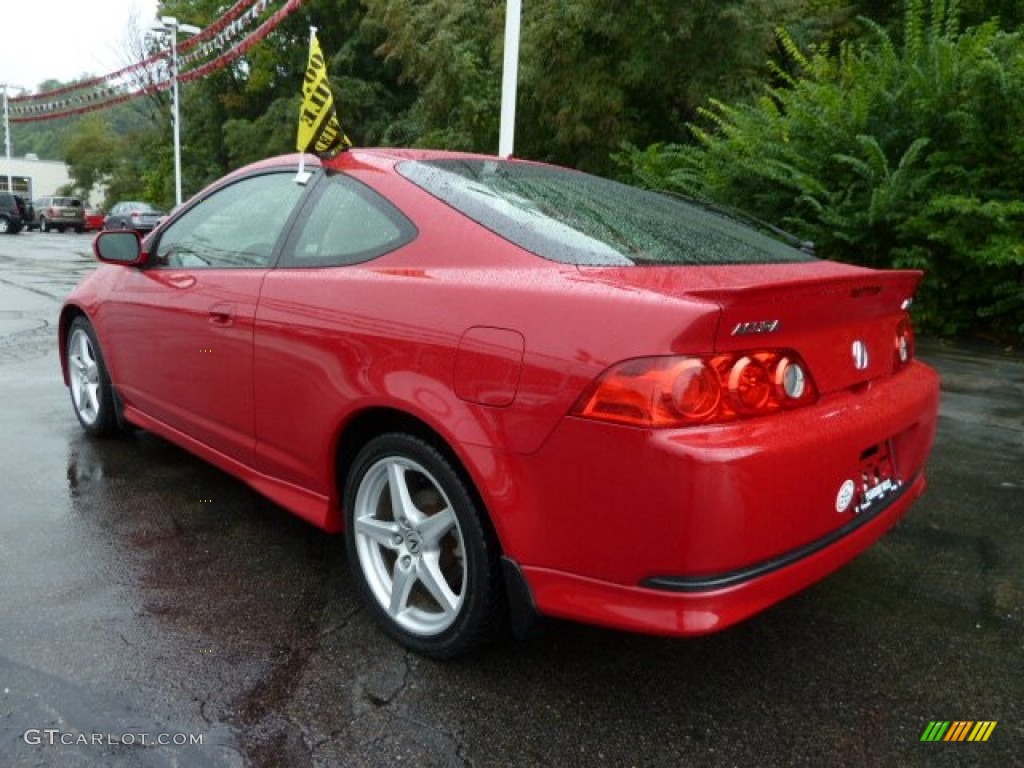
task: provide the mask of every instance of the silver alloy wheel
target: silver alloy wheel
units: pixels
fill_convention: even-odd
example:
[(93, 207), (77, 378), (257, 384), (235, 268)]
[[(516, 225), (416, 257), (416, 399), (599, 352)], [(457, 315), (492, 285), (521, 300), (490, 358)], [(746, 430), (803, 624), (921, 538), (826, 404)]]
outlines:
[(40, 223), (39, 227), (40, 231), (44, 233), (49, 232), (49, 223), (45, 217), (40, 217)]
[(10, 228), (10, 224), (8, 219), (4, 217), (0, 217), (0, 234), (7, 233)]
[(405, 457), (389, 456), (374, 463), (362, 478), (357, 491), (353, 512), (353, 532), (360, 568), (369, 589), (392, 621), (411, 634), (428, 637), (442, 633), (455, 622), (465, 601), (468, 581), (464, 539), (453, 506), (438, 481), (421, 465)]
[(81, 328), (75, 328), (71, 335), (68, 346), (68, 355), (71, 391), (74, 406), (82, 422), (87, 425), (94, 425), (99, 417), (101, 397), (100, 371), (96, 354), (88, 334)]

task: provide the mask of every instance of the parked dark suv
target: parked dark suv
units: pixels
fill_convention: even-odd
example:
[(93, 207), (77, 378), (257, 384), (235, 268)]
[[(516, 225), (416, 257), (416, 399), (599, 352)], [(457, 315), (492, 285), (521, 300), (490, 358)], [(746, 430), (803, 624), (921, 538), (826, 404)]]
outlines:
[(83, 232), (85, 228), (85, 209), (81, 200), (73, 197), (55, 196), (44, 196), (33, 201), (34, 215), (29, 226), (31, 228), (38, 228), (42, 232), (53, 230), (63, 232), (67, 229), (73, 229), (77, 232)]
[(20, 196), (0, 191), (0, 233), (16, 234), (22, 229), (26, 222), (26, 207), (24, 199)]

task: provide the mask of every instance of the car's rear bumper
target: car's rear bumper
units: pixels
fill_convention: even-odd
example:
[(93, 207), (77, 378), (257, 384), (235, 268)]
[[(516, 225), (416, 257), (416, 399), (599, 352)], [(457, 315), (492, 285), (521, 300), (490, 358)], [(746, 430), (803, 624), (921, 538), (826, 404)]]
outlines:
[[(896, 523), (925, 489), (925, 477), (921, 475), (906, 486), (901, 496), (876, 514), (820, 546), (804, 548), (752, 567), (749, 571), (710, 575), (702, 580), (668, 575), (648, 579), (642, 585), (630, 586), (611, 583), (550, 569), (524, 566), (522, 571), (537, 609), (542, 614), (640, 632), (678, 636), (706, 634), (727, 628), (812, 585), (835, 571), (872, 545)], [(723, 582), (725, 586), (713, 585), (716, 580)]]
[[(905, 512), (924, 487), (924, 466), (934, 437), (938, 406), (938, 378), (931, 369), (915, 363), (910, 369), (857, 390), (833, 394), (817, 404), (775, 416), (717, 426), (657, 431), (618, 427), (574, 417), (565, 418), (537, 453), (523, 456), (495, 455), (474, 457), (477, 469), (489, 458), (491, 475), (482, 484), (506, 555), (519, 564), (540, 613), (647, 631), (683, 634), (714, 631), (755, 613), (831, 573), (875, 541)], [(849, 501), (843, 489), (859, 487), (866, 461), (880, 450), (893, 456), (896, 490), (876, 505)]]

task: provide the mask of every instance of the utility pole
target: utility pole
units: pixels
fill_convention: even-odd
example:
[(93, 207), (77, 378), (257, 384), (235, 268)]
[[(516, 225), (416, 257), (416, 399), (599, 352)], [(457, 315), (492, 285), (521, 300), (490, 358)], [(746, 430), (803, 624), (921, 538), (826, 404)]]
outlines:
[(165, 16), (150, 28), (152, 32), (170, 36), (170, 66), (172, 85), (172, 106), (173, 140), (175, 171), (175, 196), (176, 206), (180, 206), (182, 202), (182, 186), (180, 132), (179, 79), (179, 62), (177, 52), (177, 34), (179, 30), (187, 34), (194, 35), (202, 31), (199, 27), (179, 22), (176, 17)]
[(503, 71), (500, 122), (499, 156), (505, 158), (510, 157), (514, 151), (514, 144), (520, 32), (521, 22), (521, 0), (507, 0), (503, 64)]
[(13, 194), (14, 190), (11, 170), (13, 165), (12, 160), (11, 135), (9, 108), (9, 90), (14, 89), (22, 93), (28, 90), (23, 87), (3, 82), (0, 86), (3, 90), (3, 113), (4, 133), (5, 139), (7, 191)]

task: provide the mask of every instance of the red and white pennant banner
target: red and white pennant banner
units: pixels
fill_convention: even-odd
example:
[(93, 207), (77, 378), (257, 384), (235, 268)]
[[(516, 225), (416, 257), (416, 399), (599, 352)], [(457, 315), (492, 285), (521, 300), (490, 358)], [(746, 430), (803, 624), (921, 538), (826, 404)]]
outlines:
[[(10, 123), (21, 123), (64, 118), (110, 107), (147, 94), (170, 89), (172, 84), (169, 51), (163, 51), (130, 66), (112, 73), (42, 93), (26, 95), (9, 99)], [(178, 46), (179, 81), (186, 82), (204, 77), (233, 63), (263, 39), (289, 15), (300, 7), (304, 0), (238, 0), (219, 20)]]

